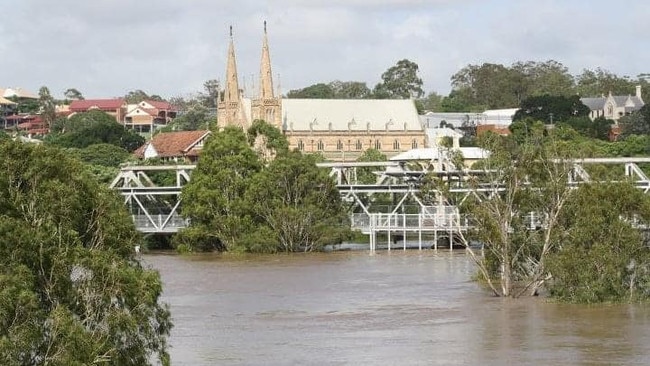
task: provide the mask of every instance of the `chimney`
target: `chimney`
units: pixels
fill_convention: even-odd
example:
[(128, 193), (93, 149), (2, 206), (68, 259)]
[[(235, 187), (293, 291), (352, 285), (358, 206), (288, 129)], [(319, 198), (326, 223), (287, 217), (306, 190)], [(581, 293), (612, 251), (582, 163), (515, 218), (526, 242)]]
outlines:
[(641, 85), (637, 85), (636, 88), (636, 97), (642, 100), (642, 89)]

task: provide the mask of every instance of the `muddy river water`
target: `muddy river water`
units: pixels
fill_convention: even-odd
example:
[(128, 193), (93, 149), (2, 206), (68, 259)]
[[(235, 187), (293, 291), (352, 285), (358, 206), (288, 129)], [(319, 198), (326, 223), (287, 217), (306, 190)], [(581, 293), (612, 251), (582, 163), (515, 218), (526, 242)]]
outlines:
[(471, 260), (463, 251), (413, 251), (379, 252), (373, 255), (363, 251), (311, 254), (236, 257), (215, 255), (187, 256), (164, 254), (147, 254), (142, 257), (146, 264), (160, 271), (164, 284), (164, 301), (170, 304), (175, 326), (170, 337), (172, 365), (650, 365), (650, 307), (641, 305), (594, 306), (560, 305), (537, 299), (506, 300), (492, 297), (471, 280), (474, 270)]

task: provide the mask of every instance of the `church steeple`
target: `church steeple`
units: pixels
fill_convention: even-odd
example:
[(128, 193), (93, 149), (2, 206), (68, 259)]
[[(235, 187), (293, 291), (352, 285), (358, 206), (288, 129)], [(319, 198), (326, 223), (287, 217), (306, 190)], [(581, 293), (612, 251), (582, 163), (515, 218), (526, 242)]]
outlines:
[(226, 79), (224, 85), (224, 93), (223, 100), (219, 100), (217, 104), (217, 118), (219, 127), (222, 128), (228, 125), (235, 125), (245, 129), (247, 128), (249, 124), (247, 116), (247, 112), (243, 109), (243, 102), (240, 90), (236, 62), (232, 26), (230, 26), (230, 41), (228, 51), (226, 66)]
[(260, 70), (260, 93), (259, 98), (263, 100), (266, 99), (273, 98), (274, 96), (272, 74), (270, 56), (268, 42), (266, 21), (264, 21), (264, 32), (262, 48), (262, 52)]
[(230, 40), (227, 59), (226, 78), (224, 101), (225, 103), (234, 102), (238, 102), (240, 99), (240, 94), (236, 64), (232, 26), (230, 26)]

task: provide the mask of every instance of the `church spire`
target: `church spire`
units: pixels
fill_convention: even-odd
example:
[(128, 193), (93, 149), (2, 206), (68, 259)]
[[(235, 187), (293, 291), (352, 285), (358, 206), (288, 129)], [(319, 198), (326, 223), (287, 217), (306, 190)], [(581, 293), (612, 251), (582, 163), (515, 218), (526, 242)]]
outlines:
[(227, 58), (226, 79), (224, 95), (224, 102), (238, 102), (240, 99), (240, 94), (238, 80), (238, 76), (237, 72), (233, 37), (232, 26), (230, 26), (230, 41)]
[(264, 32), (262, 50), (261, 64), (260, 69), (260, 94), (259, 98), (263, 100), (274, 97), (271, 65), (269, 49), (268, 43), (266, 21), (264, 21)]

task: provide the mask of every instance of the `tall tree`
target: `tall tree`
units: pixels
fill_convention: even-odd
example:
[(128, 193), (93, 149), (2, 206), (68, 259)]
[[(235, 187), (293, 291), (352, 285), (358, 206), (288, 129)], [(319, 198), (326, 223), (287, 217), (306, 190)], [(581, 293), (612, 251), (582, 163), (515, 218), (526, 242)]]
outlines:
[(424, 90), (422, 89), (423, 83), (422, 79), (418, 76), (419, 68), (418, 64), (407, 59), (404, 59), (399, 61), (393, 66), (386, 70), (381, 76), (382, 82), (376, 85), (373, 91), (374, 97), (380, 99), (414, 99), (421, 98), (424, 94)]
[[(566, 184), (572, 165), (568, 159), (572, 153), (554, 140), (545, 140), (543, 124), (537, 124), (525, 142), (519, 144), (513, 137), (504, 137), (488, 133), (481, 138), (480, 146), (490, 151), (490, 156), (481, 163), (486, 172), (471, 183), (476, 190), (476, 194), (467, 196), (462, 206), (463, 211), (472, 218), (473, 228), (464, 238), (463, 242), (468, 246), (468, 252), (477, 263), (481, 276), (496, 296), (518, 297), (524, 294), (535, 294), (545, 282), (548, 272), (546, 266), (547, 257), (557, 248), (559, 228), (559, 218), (571, 193), (571, 188)], [(432, 201), (450, 199), (450, 195), (441, 181), (435, 176), (428, 180), (441, 194)], [(482, 243), (486, 255), (481, 256), (470, 246), (469, 242)]]
[(46, 126), (49, 128), (53, 123), (56, 118), (55, 104), (55, 100), (51, 95), (49, 89), (44, 86), (39, 89), (39, 105), (42, 119)]
[(82, 93), (78, 90), (74, 88), (68, 88), (64, 93), (65, 98), (68, 100), (84, 100)]
[(598, 68), (594, 70), (585, 69), (580, 75), (576, 76), (576, 92), (583, 97), (595, 97), (603, 95), (608, 95), (610, 92), (614, 95), (626, 95), (634, 93), (636, 81), (631, 80), (627, 77), (620, 77), (613, 73), (604, 69)]
[(141, 240), (117, 195), (88, 176), (81, 164), (55, 148), (10, 142), (0, 142), (0, 171), (4, 172), (0, 177), (0, 313), (0, 365), (88, 365), (92, 364), (147, 365), (154, 363), (156, 358), (163, 364), (169, 364), (166, 341), (171, 327), (169, 309), (160, 302), (162, 283), (157, 273), (142, 266), (135, 256), (133, 248)]
[(203, 85), (204, 89), (203, 93), (200, 94), (200, 100), (202, 105), (206, 108), (217, 108), (217, 100), (219, 96), (221, 89), (219, 81), (214, 79), (206, 80)]
[(564, 65), (554, 60), (550, 60), (543, 62), (528, 61), (526, 62), (517, 62), (510, 68), (514, 71), (520, 74), (523, 79), (523, 85), (519, 86), (522, 92), (518, 97), (520, 102), (524, 99), (530, 96), (538, 96), (546, 94), (560, 96), (569, 96), (574, 94), (574, 81), (572, 76)]

